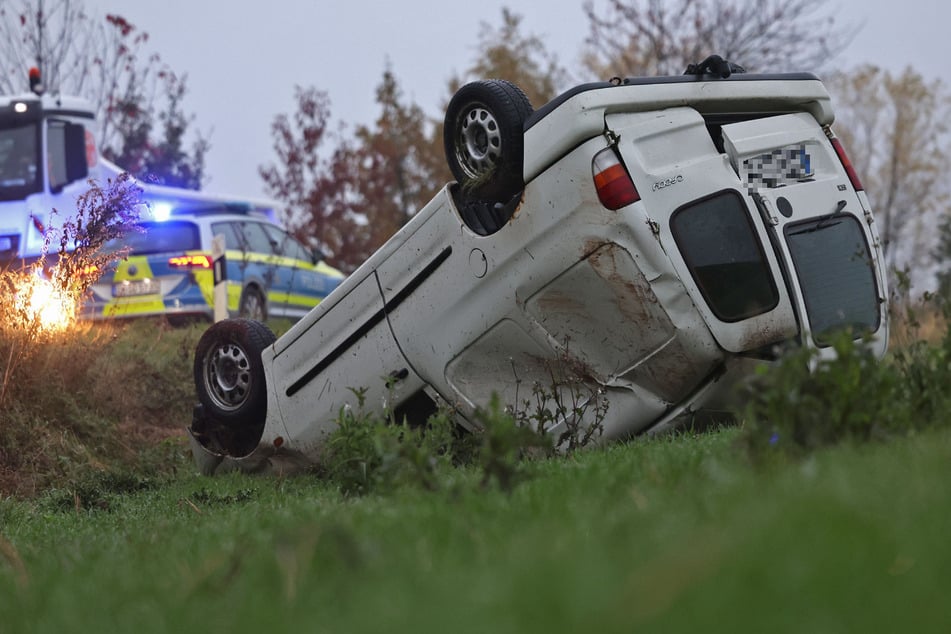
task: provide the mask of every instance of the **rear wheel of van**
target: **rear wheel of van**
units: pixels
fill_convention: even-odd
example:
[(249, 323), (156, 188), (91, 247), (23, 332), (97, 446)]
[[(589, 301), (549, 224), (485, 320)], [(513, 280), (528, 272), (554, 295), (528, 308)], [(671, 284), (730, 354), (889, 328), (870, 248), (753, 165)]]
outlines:
[(261, 353), (277, 339), (264, 323), (245, 319), (230, 319), (213, 324), (202, 336), (196, 348), (194, 363), (194, 377), (198, 398), (206, 414), (219, 422), (232, 427), (263, 426), (267, 405), (267, 392)]
[(454, 177), (460, 184), (468, 199), (493, 202), (506, 202), (523, 189), (523, 139), (524, 125), (533, 110), (528, 98), (516, 85), (504, 80), (484, 80), (466, 84), (455, 93), (448, 106), (444, 123), (444, 146), (449, 167)]

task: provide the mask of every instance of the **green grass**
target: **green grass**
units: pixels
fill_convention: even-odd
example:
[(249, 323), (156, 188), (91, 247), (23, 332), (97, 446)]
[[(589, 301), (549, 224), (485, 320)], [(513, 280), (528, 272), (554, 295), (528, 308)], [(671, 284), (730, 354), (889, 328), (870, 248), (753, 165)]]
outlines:
[(98, 498), (85, 490), (78, 511), (70, 488), (29, 501), (0, 500), (0, 630), (4, 632), (119, 631), (306, 632), (698, 632), (944, 632), (951, 618), (945, 595), (951, 586), (950, 431), (933, 430), (900, 440), (819, 450), (804, 460), (766, 468), (752, 467), (738, 447), (736, 429), (700, 435), (647, 440), (529, 464), (531, 476), (509, 494), (480, 488), (476, 471), (457, 470), (439, 493), (409, 487), (384, 496), (342, 497), (334, 487), (314, 477), (280, 479), (234, 475), (216, 478), (181, 475), (170, 481), (102, 481)]
[[(837, 361), (826, 363), (803, 350), (749, 383), (743, 428), (649, 439), (547, 459), (515, 463), (526, 436), (496, 408), (487, 414), (485, 436), (457, 447), (436, 425), (427, 433), (355, 417), (335, 434), (323, 476), (288, 477), (197, 477), (184, 452), (183, 435), (194, 403), (191, 358), (203, 326), (174, 329), (159, 321), (88, 325), (58, 334), (45, 334), (12, 317), (9, 300), (0, 309), (0, 634), (43, 632), (463, 632), (947, 632), (951, 618), (945, 595), (951, 584), (951, 479), (951, 429), (946, 418), (951, 405), (951, 329), (934, 344), (914, 337), (880, 364), (847, 335), (836, 343)], [(457, 451), (476, 451), (469, 467), (452, 467)], [(909, 309), (908, 331), (916, 334), (921, 326)]]

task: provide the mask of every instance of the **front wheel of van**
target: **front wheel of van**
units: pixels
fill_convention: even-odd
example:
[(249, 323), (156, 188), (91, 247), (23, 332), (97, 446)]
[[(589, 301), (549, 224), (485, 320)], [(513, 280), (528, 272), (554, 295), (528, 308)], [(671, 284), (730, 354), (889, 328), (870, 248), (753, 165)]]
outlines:
[(201, 337), (196, 348), (194, 363), (194, 378), (198, 398), (206, 413), (219, 422), (232, 427), (239, 427), (263, 425), (267, 407), (267, 391), (261, 353), (277, 339), (264, 323), (245, 319), (230, 319), (213, 324)]

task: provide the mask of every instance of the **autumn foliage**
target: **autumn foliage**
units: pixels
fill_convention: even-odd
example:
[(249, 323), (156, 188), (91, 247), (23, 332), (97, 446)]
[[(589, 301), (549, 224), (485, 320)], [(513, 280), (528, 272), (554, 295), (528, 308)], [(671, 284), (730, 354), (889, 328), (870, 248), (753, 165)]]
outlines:
[(304, 242), (321, 248), (341, 270), (353, 270), (400, 228), (449, 178), (443, 161), (434, 159), (434, 130), (420, 108), (405, 103), (392, 73), (387, 70), (376, 94), (382, 112), (374, 125), (358, 127), (353, 139), (344, 138), (341, 132), (329, 130), (330, 102), (327, 94), (312, 87), (295, 89), (296, 113), (292, 116), (280, 115), (273, 121), (272, 130), (277, 161), (261, 168), (260, 172), (271, 195), (286, 203), (288, 210), (287, 222)]

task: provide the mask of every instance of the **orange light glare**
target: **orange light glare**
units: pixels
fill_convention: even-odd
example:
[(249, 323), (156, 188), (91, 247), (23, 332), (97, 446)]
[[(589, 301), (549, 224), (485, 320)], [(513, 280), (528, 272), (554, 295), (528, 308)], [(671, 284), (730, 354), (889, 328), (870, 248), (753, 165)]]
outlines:
[(186, 255), (169, 258), (168, 265), (174, 268), (205, 268), (210, 269), (212, 265), (211, 257), (203, 254), (199, 255)]

